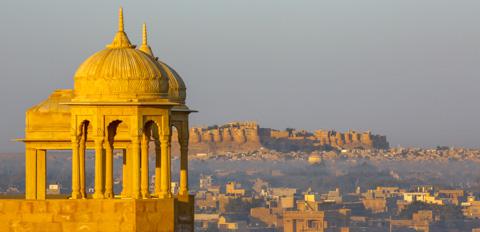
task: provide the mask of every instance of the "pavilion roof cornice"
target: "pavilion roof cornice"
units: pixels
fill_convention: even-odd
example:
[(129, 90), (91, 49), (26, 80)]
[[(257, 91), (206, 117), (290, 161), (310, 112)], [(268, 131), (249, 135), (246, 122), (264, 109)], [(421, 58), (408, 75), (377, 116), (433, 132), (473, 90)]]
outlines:
[(68, 105), (72, 106), (77, 105), (88, 105), (109, 106), (175, 106), (180, 105), (179, 103), (169, 102), (66, 102), (62, 103), (58, 103), (61, 105)]

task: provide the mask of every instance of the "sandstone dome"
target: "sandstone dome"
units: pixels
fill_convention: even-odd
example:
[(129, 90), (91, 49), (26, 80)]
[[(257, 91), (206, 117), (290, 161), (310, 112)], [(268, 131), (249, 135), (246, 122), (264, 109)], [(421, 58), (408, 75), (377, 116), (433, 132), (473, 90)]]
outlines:
[(185, 104), (186, 96), (186, 86), (183, 80), (177, 72), (172, 68), (166, 64), (160, 61), (158, 61), (159, 65), (166, 70), (168, 70), (167, 73), (169, 90), (168, 88), (168, 95), (171, 101), (175, 102), (176, 103)]
[(74, 76), (74, 96), (73, 101), (150, 101), (167, 100), (169, 93), (169, 76), (173, 75), (171, 69), (158, 64), (155, 58), (137, 49), (130, 42), (127, 36), (123, 30), (123, 15), (120, 11), (119, 22), (119, 29), (115, 36), (113, 42), (104, 49), (94, 54), (85, 60), (78, 68)]
[(177, 72), (171, 67), (165, 63), (159, 60), (154, 55), (148, 43), (147, 38), (147, 31), (146, 24), (143, 24), (143, 29), (142, 44), (138, 49), (146, 54), (156, 61), (156, 63), (159, 67), (159, 69), (165, 71), (168, 81), (168, 96), (171, 101), (177, 103), (181, 104), (185, 104), (186, 96), (186, 86), (183, 80)]

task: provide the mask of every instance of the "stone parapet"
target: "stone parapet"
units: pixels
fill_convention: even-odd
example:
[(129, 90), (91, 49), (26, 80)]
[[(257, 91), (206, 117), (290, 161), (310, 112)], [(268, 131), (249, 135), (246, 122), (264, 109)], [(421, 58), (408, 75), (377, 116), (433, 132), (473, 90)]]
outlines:
[(97, 200), (93, 199), (83, 200), (59, 200), (55, 199), (47, 200), (20, 200), (14, 199), (4, 200), (0, 200), (0, 231), (10, 232), (11, 231), (51, 232), (82, 231), (123, 231), (127, 232), (138, 231), (193, 231), (193, 211), (194, 207), (193, 202), (193, 195), (179, 199), (175, 198), (165, 199), (144, 199), (140, 200), (130, 199), (115, 199), (111, 200), (105, 199)]

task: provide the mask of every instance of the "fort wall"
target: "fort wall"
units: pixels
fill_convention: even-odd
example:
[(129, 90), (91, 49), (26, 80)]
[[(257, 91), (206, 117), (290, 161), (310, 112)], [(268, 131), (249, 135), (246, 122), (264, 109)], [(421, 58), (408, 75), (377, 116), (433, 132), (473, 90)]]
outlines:
[[(327, 149), (388, 149), (389, 145), (386, 136), (373, 134), (370, 132), (359, 132), (351, 130), (343, 133), (332, 130), (316, 130), (312, 132), (304, 130), (289, 129), (283, 130), (277, 130), (269, 128), (262, 128), (255, 122), (234, 122), (219, 126), (218, 125), (207, 127), (194, 127), (190, 128), (189, 150), (191, 154), (203, 153), (242, 152), (257, 150), (262, 147), (282, 151), (293, 151), (302, 150), (307, 151)], [(178, 144), (173, 138), (173, 154), (177, 153)], [(172, 136), (177, 136), (175, 131)]]

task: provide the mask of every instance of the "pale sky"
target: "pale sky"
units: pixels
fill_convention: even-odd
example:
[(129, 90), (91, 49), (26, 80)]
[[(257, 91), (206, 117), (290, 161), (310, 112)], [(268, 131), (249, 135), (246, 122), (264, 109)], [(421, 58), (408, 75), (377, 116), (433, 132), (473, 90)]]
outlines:
[(289, 0), (227, 0), (143, 1), (51, 1), (5, 1), (0, 2), (0, 41), (2, 48), (0, 55), (0, 107), (2, 113), (0, 123), (0, 152), (19, 151), (24, 147), (10, 140), (24, 135), (24, 111), (44, 99), (55, 89), (73, 88), (73, 74), (82, 61), (111, 42), (116, 29), (118, 6), (124, 6), (126, 31), (131, 41), (138, 44), (141, 36), (141, 23), (147, 22), (149, 29), (149, 41), (156, 56), (175, 68), (187, 83), (189, 106), (201, 112), (191, 116), (192, 124), (201, 125), (220, 124), (236, 120), (256, 120), (263, 126), (281, 129), (292, 127), (303, 129), (370, 130), (376, 133), (385, 134), (392, 145), (419, 146), (453, 145), (457, 146), (480, 147), (480, 13), (480, 1), (476, 0)]

